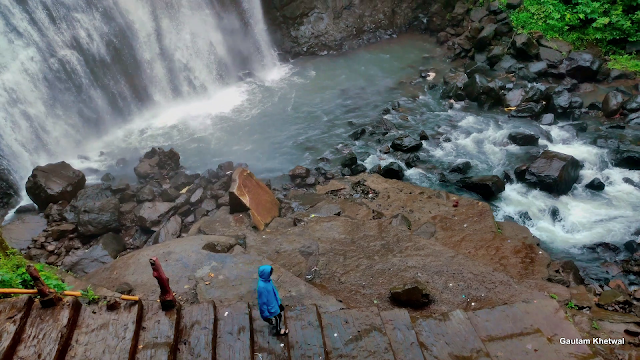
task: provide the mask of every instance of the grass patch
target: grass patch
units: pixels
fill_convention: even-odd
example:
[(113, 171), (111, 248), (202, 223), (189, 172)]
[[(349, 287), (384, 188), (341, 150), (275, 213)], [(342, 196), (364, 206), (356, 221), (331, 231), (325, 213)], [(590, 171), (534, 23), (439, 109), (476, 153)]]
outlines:
[[(13, 249), (4, 252), (0, 252), (0, 288), (34, 289), (35, 285), (25, 270), (28, 263), (19, 252)], [(34, 266), (39, 272), (44, 282), (51, 288), (57, 292), (61, 292), (69, 289), (69, 286), (62, 281), (56, 274), (56, 270), (43, 264), (35, 264)]]
[(614, 69), (626, 70), (630, 70), (640, 74), (640, 59), (638, 56), (626, 55), (610, 55), (611, 60), (608, 64), (609, 68)]

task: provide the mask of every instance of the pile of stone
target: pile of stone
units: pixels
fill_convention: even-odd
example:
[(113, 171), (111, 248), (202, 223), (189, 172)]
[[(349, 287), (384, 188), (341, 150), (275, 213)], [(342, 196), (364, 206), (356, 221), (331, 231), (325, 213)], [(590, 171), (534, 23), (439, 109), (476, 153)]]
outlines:
[(261, 230), (279, 213), (279, 203), (270, 189), (250, 172), (245, 164), (222, 163), (214, 170), (209, 170), (201, 174), (190, 174), (181, 167), (179, 154), (172, 149), (167, 151), (160, 148), (153, 148), (142, 157), (134, 171), (138, 179), (138, 184), (116, 181), (109, 173), (103, 176), (101, 184), (86, 185), (85, 175), (64, 162), (36, 167), (26, 183), (27, 194), (44, 214), (48, 227), (32, 241), (26, 252), (26, 258), (58, 266), (80, 275), (90, 272), (123, 254), (149, 245), (156, 244), (187, 234), (193, 224), (205, 216), (212, 215), (221, 208), (233, 212), (248, 212), (257, 228)]

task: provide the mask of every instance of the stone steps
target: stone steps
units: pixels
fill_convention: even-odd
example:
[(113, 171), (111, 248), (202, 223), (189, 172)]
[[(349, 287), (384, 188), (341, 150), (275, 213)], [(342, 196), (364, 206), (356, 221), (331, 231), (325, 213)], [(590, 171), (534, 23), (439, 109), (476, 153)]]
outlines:
[(550, 299), (467, 312), (459, 310), (433, 317), (411, 319), (407, 310), (397, 309), (381, 312), (376, 308), (346, 309), (330, 312), (320, 312), (315, 305), (290, 308), (285, 311), (284, 322), (291, 333), (287, 336), (274, 336), (272, 328), (260, 318), (257, 308), (244, 302), (218, 308), (211, 302), (163, 312), (157, 302), (125, 303), (116, 311), (107, 311), (104, 305), (83, 306), (74, 298), (69, 298), (56, 308), (44, 309), (27, 297), (0, 300), (0, 359), (166, 359), (273, 360), (372, 359), (380, 360), (529, 359), (590, 359), (595, 358), (585, 345), (560, 345), (559, 338), (580, 338), (579, 334), (566, 318), (556, 302)]

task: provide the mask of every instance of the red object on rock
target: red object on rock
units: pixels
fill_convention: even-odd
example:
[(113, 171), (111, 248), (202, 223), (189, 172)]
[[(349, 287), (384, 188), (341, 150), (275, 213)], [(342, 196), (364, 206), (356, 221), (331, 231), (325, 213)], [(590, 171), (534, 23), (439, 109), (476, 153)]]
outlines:
[(160, 294), (159, 298), (161, 305), (162, 311), (166, 311), (176, 308), (177, 302), (169, 285), (169, 278), (165, 274), (163, 270), (157, 257), (153, 257), (149, 260), (153, 272), (153, 276), (157, 281), (160, 288)]
[(50, 289), (42, 279), (37, 269), (32, 265), (30, 264), (26, 266), (26, 271), (33, 281), (37, 291), (40, 298), (39, 304), (44, 308), (47, 308), (55, 306), (63, 300), (54, 290)]
[(458, 207), (459, 203), (459, 202), (458, 200), (454, 200), (453, 205), (453, 207)]

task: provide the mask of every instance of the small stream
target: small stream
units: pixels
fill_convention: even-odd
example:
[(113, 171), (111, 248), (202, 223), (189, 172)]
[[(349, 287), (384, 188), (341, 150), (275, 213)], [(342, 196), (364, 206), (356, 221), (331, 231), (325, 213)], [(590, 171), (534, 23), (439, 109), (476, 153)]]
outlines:
[[(458, 103), (451, 108), (439, 96), (438, 89), (426, 90), (425, 82), (411, 83), (419, 77), (419, 68), (435, 69), (438, 83), (451, 64), (446, 62), (443, 50), (435, 46), (432, 38), (419, 35), (406, 35), (357, 50), (337, 55), (302, 58), (273, 68), (265, 75), (213, 90), (206, 95), (175, 103), (167, 103), (139, 115), (127, 125), (109, 130), (107, 135), (82, 145), (71, 157), (73, 165), (83, 169), (96, 181), (106, 170), (120, 177), (133, 177), (132, 169), (140, 155), (153, 146), (173, 147), (181, 154), (182, 162), (190, 171), (199, 172), (228, 160), (248, 163), (253, 172), (263, 178), (274, 178), (286, 173), (297, 164), (315, 168), (319, 157), (333, 158), (332, 167), (337, 170), (340, 156), (352, 149), (368, 167), (393, 161), (393, 154), (385, 155), (379, 152), (380, 146), (390, 143), (394, 136), (390, 135), (380, 144), (375, 137), (365, 136), (357, 141), (350, 140), (347, 135), (359, 128), (373, 126), (381, 117), (382, 109), (397, 100), (401, 109), (384, 116), (401, 130), (415, 136), (424, 129), (432, 139), (425, 142), (421, 154), (427, 164), (406, 171), (407, 180), (422, 186), (458, 193), (463, 192), (439, 182), (435, 170), (446, 170), (460, 158), (472, 162), (471, 175), (500, 175), (537, 156), (540, 148), (515, 147), (505, 139), (512, 130), (528, 130), (541, 136), (540, 147), (573, 155), (585, 164), (577, 184), (569, 195), (556, 197), (520, 184), (510, 184), (493, 204), (497, 220), (512, 220), (528, 227), (554, 257), (574, 259), (592, 279), (602, 280), (612, 277), (599, 266), (608, 257), (584, 246), (606, 241), (622, 247), (639, 225), (640, 191), (622, 181), (625, 176), (640, 182), (640, 172), (610, 167), (605, 150), (591, 145), (595, 132), (577, 134), (569, 128), (557, 126), (543, 127), (530, 120), (508, 118), (503, 110), (483, 111), (471, 104)], [(605, 182), (606, 188), (601, 194), (584, 189), (584, 185), (597, 175)], [(124, 157), (128, 160), (127, 166), (115, 168), (116, 159)], [(549, 215), (553, 206), (559, 208), (560, 218), (555, 220)], [(585, 117), (590, 129), (599, 125), (598, 120)], [(626, 132), (632, 142), (640, 140), (638, 132)], [(436, 139), (446, 134), (452, 141), (443, 143)], [(89, 156), (92, 160), (75, 160), (77, 154)]]

